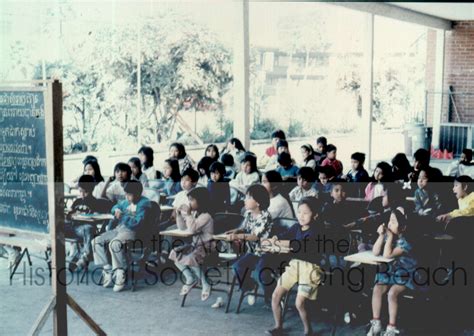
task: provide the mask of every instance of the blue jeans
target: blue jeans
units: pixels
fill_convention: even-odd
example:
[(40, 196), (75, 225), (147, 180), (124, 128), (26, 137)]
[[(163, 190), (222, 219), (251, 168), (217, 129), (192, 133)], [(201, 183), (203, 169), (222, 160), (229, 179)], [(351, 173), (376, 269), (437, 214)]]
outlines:
[(275, 264), (275, 255), (267, 254), (261, 256), (257, 256), (251, 253), (247, 253), (238, 259), (232, 266), (234, 273), (237, 277), (240, 288), (244, 291), (248, 291), (254, 288), (257, 282), (261, 288), (263, 288), (266, 302), (270, 302), (272, 292), (276, 284), (277, 279), (277, 275), (274, 268)]

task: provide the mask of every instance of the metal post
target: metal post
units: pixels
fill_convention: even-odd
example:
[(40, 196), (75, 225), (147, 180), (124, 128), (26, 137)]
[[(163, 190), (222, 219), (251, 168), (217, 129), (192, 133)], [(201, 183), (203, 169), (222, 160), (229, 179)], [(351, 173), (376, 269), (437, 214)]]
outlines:
[(364, 56), (365, 64), (361, 83), (362, 105), (362, 120), (364, 127), (364, 148), (366, 151), (366, 160), (369, 169), (371, 169), (372, 149), (372, 129), (373, 99), (373, 90), (374, 56), (374, 14), (367, 14), (365, 37)]
[(249, 90), (249, 54), (250, 50), (249, 39), (249, 5), (248, 0), (242, 0), (241, 5), (242, 3), (242, 27), (241, 25), (242, 33), (236, 36), (236, 42), (234, 45), (234, 88), (235, 92), (234, 109), (234, 136), (240, 138), (245, 148), (249, 150), (250, 144), (250, 113)]

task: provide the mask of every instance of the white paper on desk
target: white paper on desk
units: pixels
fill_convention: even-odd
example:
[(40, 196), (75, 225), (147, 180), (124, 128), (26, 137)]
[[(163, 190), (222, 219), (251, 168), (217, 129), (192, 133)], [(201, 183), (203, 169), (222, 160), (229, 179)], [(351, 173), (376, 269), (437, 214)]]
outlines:
[(193, 232), (192, 232), (188, 230), (174, 229), (169, 230), (161, 231), (160, 234), (165, 235), (167, 234), (172, 235), (193, 235)]
[(369, 264), (388, 263), (392, 262), (395, 258), (386, 258), (382, 256), (375, 256), (372, 251), (365, 251), (363, 252), (362, 252), (351, 255), (344, 257), (344, 260), (352, 262), (357, 262)]

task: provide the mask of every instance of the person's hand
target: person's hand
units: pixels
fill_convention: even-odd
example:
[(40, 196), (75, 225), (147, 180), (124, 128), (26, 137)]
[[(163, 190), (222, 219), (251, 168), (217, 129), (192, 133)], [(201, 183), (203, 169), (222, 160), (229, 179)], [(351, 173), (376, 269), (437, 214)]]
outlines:
[(357, 223), (355, 221), (344, 225), (343, 226), (344, 228), (349, 229), (355, 226), (356, 226)]
[(379, 235), (383, 235), (386, 231), (386, 229), (384, 225), (380, 225), (377, 230), (377, 232)]
[(120, 209), (116, 209), (114, 213), (114, 217), (117, 219), (120, 219), (122, 216), (122, 211)]
[(387, 237), (393, 237), (394, 233), (388, 228), (386, 230)]
[(227, 235), (227, 240), (231, 241), (236, 240), (237, 240), (237, 235), (235, 233), (231, 233)]
[(450, 221), (452, 219), (450, 215), (449, 214), (445, 214), (443, 215), (439, 215), (436, 219), (439, 221), (446, 222), (446, 223)]
[(188, 204), (182, 204), (178, 209), (177, 211), (181, 213), (182, 214), (190, 214), (191, 212), (191, 210)]

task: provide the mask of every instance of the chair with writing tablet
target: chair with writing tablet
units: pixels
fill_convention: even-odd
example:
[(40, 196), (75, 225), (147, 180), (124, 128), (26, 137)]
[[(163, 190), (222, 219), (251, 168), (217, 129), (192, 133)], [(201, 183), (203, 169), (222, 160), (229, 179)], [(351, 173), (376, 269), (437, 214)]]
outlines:
[[(270, 234), (270, 238), (276, 235), (280, 235), (285, 232), (294, 225), (299, 223), (296, 219), (292, 218), (285, 218), (282, 217), (273, 219), (272, 228)], [(236, 313), (240, 313), (240, 309), (243, 301), (246, 296), (254, 294), (255, 298), (260, 297), (264, 298), (264, 294), (258, 292), (259, 285), (257, 281), (256, 286), (253, 292), (249, 291), (245, 292), (241, 291), (237, 308)], [(257, 277), (252, 274), (252, 276), (254, 279)], [(235, 281), (235, 275), (234, 278)]]
[(142, 195), (147, 198), (151, 201), (155, 202), (159, 204), (160, 200), (160, 194), (157, 190), (150, 187), (151, 188), (144, 188)]
[(146, 267), (150, 254), (154, 252), (154, 250), (158, 248), (157, 244), (159, 237), (160, 212), (161, 212), (159, 204), (151, 200), (151, 208), (142, 226), (142, 229), (138, 232), (135, 240), (128, 242), (127, 247), (127, 259), (129, 263), (128, 271), (129, 273), (129, 278), (131, 282), (131, 290), (135, 291), (137, 282), (142, 275), (143, 271)]
[[(205, 259), (203, 265), (207, 271), (209, 270), (222, 268), (226, 269), (230, 269), (230, 263), (237, 258), (237, 254), (228, 252), (230, 249), (230, 242), (226, 242), (218, 240), (215, 240), (213, 250)], [(214, 231), (215, 235), (222, 235), (226, 232), (240, 227), (241, 224), (244, 218), (242, 215), (235, 213), (217, 213), (213, 215), (214, 223)], [(234, 275), (232, 282), (224, 281), (219, 281), (222, 283), (231, 286), (227, 289), (223, 289), (212, 286), (211, 291), (224, 293), (227, 297), (227, 301), (225, 313), (228, 313), (232, 296), (236, 282), (236, 278)], [(183, 308), (188, 294), (183, 296), (181, 304)], [(195, 288), (201, 288), (199, 285)], [(225, 252), (219, 252), (221, 251), (227, 251)]]

